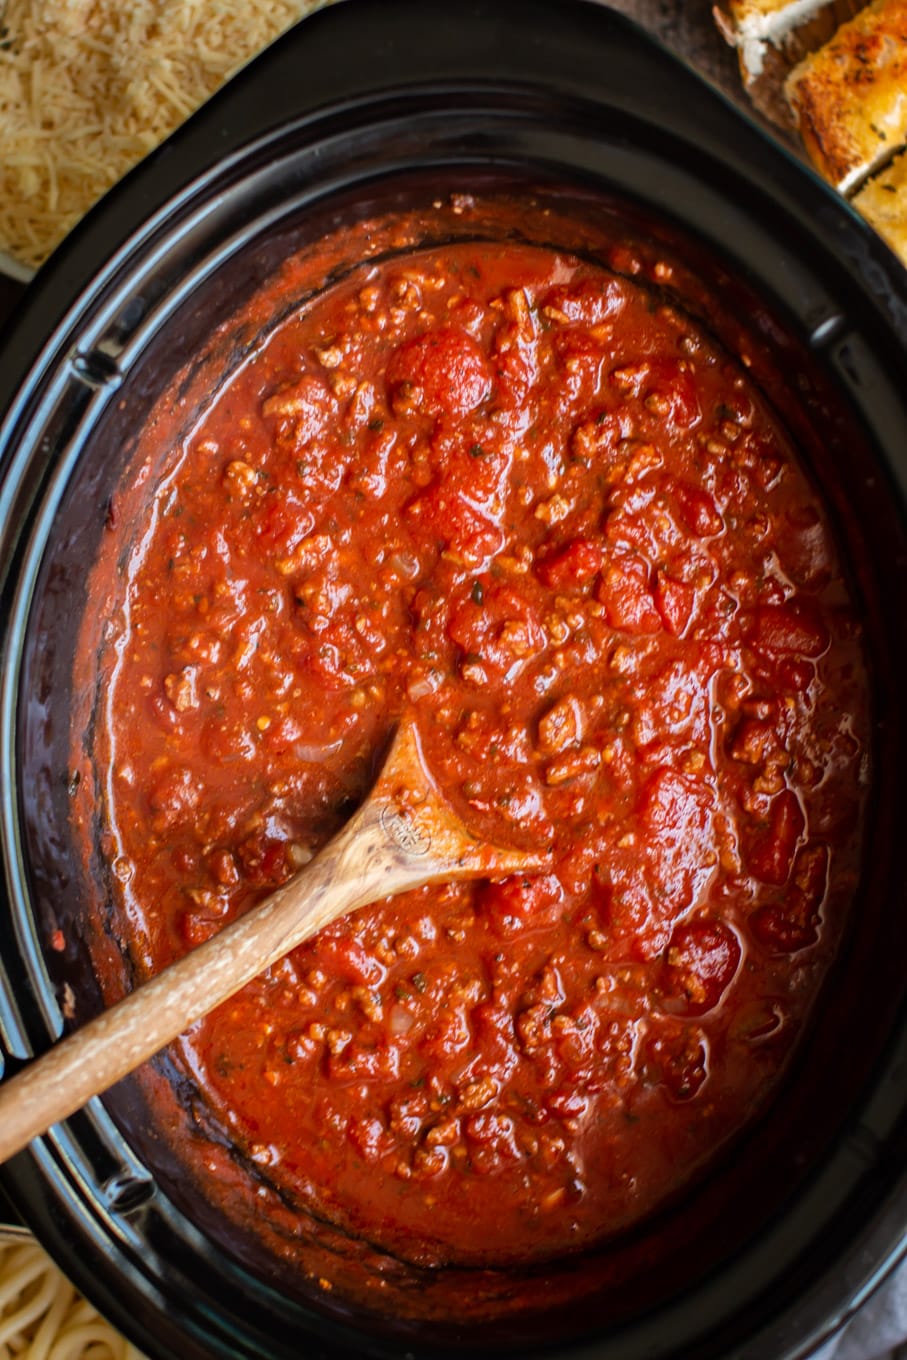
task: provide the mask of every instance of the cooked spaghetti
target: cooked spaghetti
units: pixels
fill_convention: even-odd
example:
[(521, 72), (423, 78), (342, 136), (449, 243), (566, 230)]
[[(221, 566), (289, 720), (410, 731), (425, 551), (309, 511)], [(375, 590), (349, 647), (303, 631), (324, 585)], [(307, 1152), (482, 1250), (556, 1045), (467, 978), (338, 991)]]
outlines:
[(0, 1229), (0, 1360), (142, 1360), (141, 1353), (114, 1330), (76, 1290), (28, 1233), (22, 1230)]

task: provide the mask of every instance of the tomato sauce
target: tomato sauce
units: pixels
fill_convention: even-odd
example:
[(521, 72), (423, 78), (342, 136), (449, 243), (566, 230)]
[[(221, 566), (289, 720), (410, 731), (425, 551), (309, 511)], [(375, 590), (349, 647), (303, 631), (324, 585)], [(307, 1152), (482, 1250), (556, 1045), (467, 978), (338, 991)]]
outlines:
[[(366, 792), (396, 720), (413, 711), (432, 773), (466, 819), (497, 839), (552, 847), (549, 872), (492, 883), (428, 888), (366, 908), (293, 953), (184, 1036), (171, 1053), (237, 1157), (288, 1205), (418, 1265), (484, 1265), (549, 1258), (627, 1228), (678, 1192), (753, 1115), (776, 1085), (836, 948), (856, 879), (860, 803), (866, 776), (867, 684), (857, 621), (821, 502), (770, 405), (746, 371), (671, 294), (672, 265), (620, 245), (599, 261), (530, 244), (457, 241), (365, 262), (274, 326), (214, 398), (178, 449), (131, 548), (101, 741), (117, 929), (141, 978), (210, 936), (311, 859)], [(207, 1143), (195, 1139), (183, 1156), (204, 1180)]]

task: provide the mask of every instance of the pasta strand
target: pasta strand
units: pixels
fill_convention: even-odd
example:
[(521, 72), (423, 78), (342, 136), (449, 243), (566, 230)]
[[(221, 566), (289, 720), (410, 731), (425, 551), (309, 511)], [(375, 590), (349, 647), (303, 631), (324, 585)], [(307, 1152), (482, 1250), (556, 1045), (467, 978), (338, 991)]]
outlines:
[(140, 1352), (129, 1343), (82, 1298), (69, 1281), (44, 1252), (24, 1231), (0, 1229), (0, 1360), (145, 1360)]

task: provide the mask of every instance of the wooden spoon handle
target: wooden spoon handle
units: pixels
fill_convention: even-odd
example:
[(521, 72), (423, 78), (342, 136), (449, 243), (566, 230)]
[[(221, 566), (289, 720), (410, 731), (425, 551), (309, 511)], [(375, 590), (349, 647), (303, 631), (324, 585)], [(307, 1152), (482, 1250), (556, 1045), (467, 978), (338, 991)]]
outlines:
[(349, 866), (351, 848), (347, 829), (287, 885), (273, 896), (72, 1034), (20, 1074), (0, 1086), (0, 1161), (5, 1160), (36, 1136), (123, 1077), (291, 949), (345, 909), (361, 903), (364, 894), (379, 895), (376, 879), (384, 870), (379, 854), (368, 860), (373, 875), (368, 880)]
[(68, 1037), (0, 1087), (0, 1163), (34, 1138), (125, 1076), (285, 954), (342, 915), (370, 902), (426, 883), (534, 868), (546, 857), (489, 847), (475, 840), (442, 802), (424, 769), (414, 728), (402, 725), (384, 769), (370, 797), (353, 818), (307, 867), (255, 908)]

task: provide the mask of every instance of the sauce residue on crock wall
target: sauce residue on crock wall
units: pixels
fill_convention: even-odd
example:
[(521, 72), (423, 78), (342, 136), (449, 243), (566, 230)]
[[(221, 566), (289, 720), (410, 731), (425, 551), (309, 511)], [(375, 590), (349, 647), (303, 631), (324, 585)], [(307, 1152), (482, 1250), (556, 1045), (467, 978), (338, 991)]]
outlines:
[[(90, 744), (116, 897), (112, 922), (141, 980), (211, 935), (308, 861), (364, 795), (396, 719), (414, 711), (431, 770), (464, 816), (499, 838), (554, 847), (550, 872), (493, 883), (428, 888), (365, 909), (291, 954), (171, 1048), (207, 1135), (185, 1138), (179, 1152), (211, 1201), (253, 1178), (260, 1211), (332, 1226), (413, 1265), (498, 1265), (559, 1256), (638, 1222), (690, 1180), (764, 1102), (783, 1069), (834, 953), (856, 877), (868, 701), (859, 629), (825, 513), (782, 426), (749, 374), (684, 306), (681, 268), (651, 245), (617, 237), (587, 255), (514, 240), (461, 239), (418, 247), (420, 223), (401, 216), (359, 232), (371, 255), (298, 307), (291, 263), (252, 305), (256, 317), (276, 316), (186, 433), (160, 414), (139, 443), (146, 466), (165, 470), (141, 510), (111, 530), (115, 607), (100, 666), (104, 707)], [(108, 1002), (128, 984), (99, 947), (99, 968)], [(512, 235), (525, 219), (506, 205), (492, 211)], [(224, 1145), (237, 1154), (223, 1180)]]

